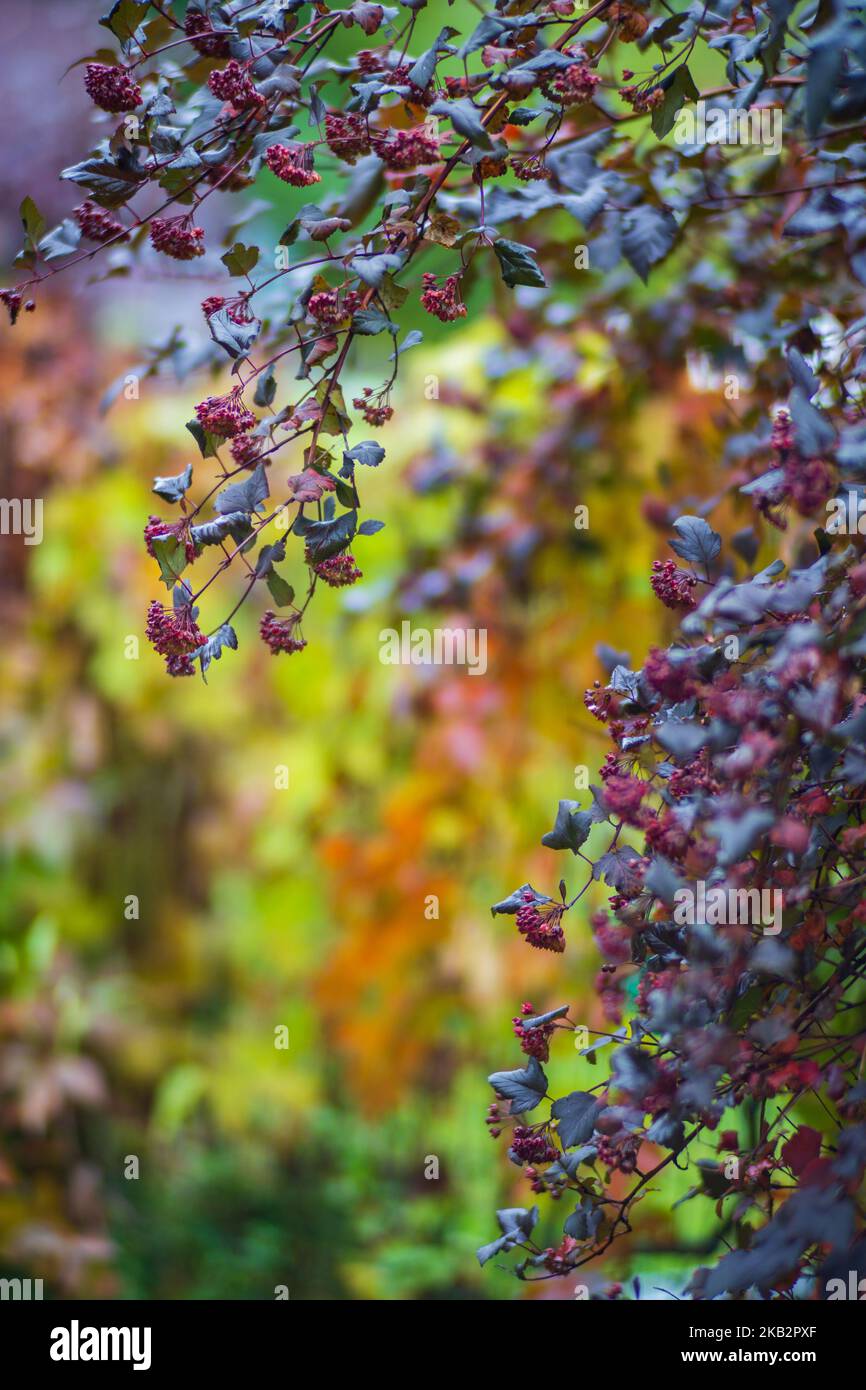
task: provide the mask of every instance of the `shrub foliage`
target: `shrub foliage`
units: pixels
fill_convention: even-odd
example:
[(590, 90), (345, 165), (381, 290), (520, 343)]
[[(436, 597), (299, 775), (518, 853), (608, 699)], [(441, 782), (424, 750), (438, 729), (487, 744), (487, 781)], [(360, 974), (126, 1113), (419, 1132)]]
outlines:
[[(591, 330), (614, 352), (633, 396), (626, 403), (601, 390), (566, 393), (551, 367), (554, 426), (530, 461), (538, 489), (568, 490), (556, 457), (614, 426), (616, 412), (688, 362), (719, 395), (712, 485), (687, 496), (680, 516), (665, 495), (644, 499), (646, 522), (669, 534), (672, 553), (648, 576), (658, 597), (681, 621), (668, 647), (650, 650), (640, 667), (605, 651), (608, 679), (587, 693), (587, 706), (610, 734), (611, 748), (587, 803), (563, 800), (543, 844), (586, 865), (587, 884), (548, 895), (526, 884), (497, 905), (531, 946), (561, 954), (589, 884), (604, 880), (611, 903), (590, 920), (604, 962), (597, 985), (611, 1035), (584, 1049), (611, 1059), (606, 1081), (552, 1098), (544, 1069), (550, 1049), (579, 1026), (565, 1005), (515, 1020), (525, 1065), (494, 1074), (491, 1121), (537, 1194), (570, 1200), (558, 1245), (536, 1242), (537, 1207), (506, 1209), (481, 1261), (517, 1247), (522, 1278), (570, 1274), (628, 1232), (655, 1177), (713, 1135), (718, 1157), (695, 1162), (690, 1199), (707, 1196), (716, 1209), (715, 1264), (693, 1276), (692, 1295), (809, 1293), (838, 1265), (864, 1264), (860, 1188), (866, 1157), (863, 1013), (866, 741), (866, 576), (859, 519), (866, 463), (862, 389), (866, 38), (861, 11), (842, 2), (692, 5), (507, 1), (447, 9), (438, 33), (425, 0), (388, 5), (118, 0), (102, 19), (105, 39), (83, 62), (83, 88), (104, 115), (105, 137), (61, 176), (85, 197), (50, 231), (30, 197), (20, 206), (25, 234), (18, 283), (1, 294), (13, 321), (67, 267), (114, 277), (165, 257), (210, 282), (202, 307), (216, 387), (189, 415), (198, 460), (153, 487), (161, 505), (144, 534), (167, 604), (153, 598), (146, 630), (171, 675), (190, 675), (237, 645), (232, 616), (254, 592), (267, 589), (260, 636), (275, 654), (303, 651), (302, 620), (320, 582), (339, 588), (361, 577), (354, 551), (383, 524), (362, 514), (362, 476), (385, 459), (373, 432), (389, 421), (400, 362), (424, 337), (404, 324), (414, 306), (444, 325), (466, 318), (491, 295), (521, 351), (558, 354)], [(253, 187), (286, 218), (276, 247), (243, 234)], [(192, 365), (183, 333), (168, 331), (142, 370), (151, 375)], [(221, 247), (201, 224), (211, 196), (239, 203)], [(290, 543), (302, 552), (308, 580), (298, 598), (281, 570)], [(514, 461), (506, 438), (498, 442), (486, 495)], [(820, 1131), (801, 1119), (806, 1101), (823, 1117)], [(345, 396), (348, 369), (369, 383)], [(239, 582), (218, 610), (217, 591)]]

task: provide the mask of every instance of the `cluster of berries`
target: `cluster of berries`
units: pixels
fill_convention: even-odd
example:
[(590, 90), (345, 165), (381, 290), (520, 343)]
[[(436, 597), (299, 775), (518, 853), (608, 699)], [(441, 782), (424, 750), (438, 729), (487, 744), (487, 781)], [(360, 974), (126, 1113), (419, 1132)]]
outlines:
[(640, 1142), (639, 1136), (626, 1134), (615, 1139), (602, 1135), (596, 1136), (593, 1141), (597, 1148), (597, 1157), (600, 1163), (610, 1171), (618, 1171), (627, 1175), (633, 1173), (637, 1167), (637, 1159)]
[(342, 294), (335, 290), (319, 291), (312, 295), (307, 304), (307, 311), (310, 316), (323, 326), (334, 327), (351, 318), (361, 305), (361, 295), (356, 291), (351, 289)]
[(87, 200), (73, 210), (73, 215), (84, 237), (100, 244), (114, 240), (119, 242), (128, 240), (129, 233), (122, 223), (90, 200)]
[(760, 511), (779, 529), (785, 529), (785, 521), (770, 509), (786, 500), (792, 502), (799, 514), (807, 518), (821, 508), (833, 494), (836, 486), (831, 472), (825, 462), (815, 458), (804, 459), (797, 450), (793, 422), (787, 410), (780, 410), (776, 416), (772, 428), (771, 443), (778, 455), (782, 470), (782, 478), (779, 486), (759, 500)]
[(539, 1062), (548, 1061), (550, 1040), (556, 1026), (553, 1021), (530, 1028), (525, 1027), (525, 1018), (533, 1015), (535, 1011), (531, 1003), (526, 1002), (521, 1005), (521, 1016), (517, 1016), (512, 1019), (514, 1035), (518, 1038), (522, 1052), (526, 1055), (535, 1057)]
[(515, 1126), (512, 1137), (511, 1149), (515, 1157), (524, 1163), (536, 1164), (556, 1161), (560, 1154), (544, 1131), (525, 1126)]
[(230, 51), (228, 37), (214, 31), (210, 18), (204, 13), (190, 8), (187, 12), (184, 23), (184, 32), (198, 52), (207, 57), (227, 57)]
[(466, 315), (467, 310), (459, 295), (460, 277), (456, 274), (448, 276), (440, 288), (435, 274), (427, 272), (422, 275), (422, 286), (421, 303), (423, 308), (442, 322), (450, 322)]
[(651, 586), (657, 597), (670, 609), (691, 611), (697, 606), (692, 592), (698, 580), (692, 575), (679, 569), (673, 560), (657, 561), (652, 562)]
[(195, 407), (195, 414), (200, 424), (208, 433), (224, 438), (233, 438), (252, 429), (257, 422), (255, 415), (245, 407), (240, 394), (241, 388), (236, 388), (225, 397), (209, 397)]
[(218, 295), (213, 295), (205, 298), (201, 305), (202, 311), (207, 318), (224, 309), (228, 318), (236, 324), (241, 325), (251, 323), (254, 317), (246, 295), (240, 295), (228, 298)]
[(156, 652), (166, 658), (166, 670), (170, 676), (187, 676), (195, 674), (191, 654), (207, 644), (207, 639), (197, 626), (191, 606), (185, 605), (174, 611), (167, 610), (155, 599), (148, 609), (146, 635)]
[(24, 302), (22, 293), (12, 288), (0, 291), (0, 300), (6, 308), (9, 314), (11, 324), (15, 325), (23, 304), (25, 311), (32, 312), (35, 308), (35, 303), (31, 300)]
[(251, 110), (262, 104), (264, 99), (257, 90), (246, 67), (232, 58), (224, 69), (212, 72), (208, 78), (208, 86), (213, 95), (219, 99), (229, 103), (237, 110)]
[(338, 158), (350, 164), (354, 164), (357, 158), (370, 153), (371, 149), (370, 135), (365, 117), (359, 113), (332, 112), (326, 112), (325, 123), (325, 139), (329, 148)]
[(320, 176), (313, 167), (313, 150), (308, 144), (292, 147), (277, 143), (269, 147), (265, 154), (265, 164), (278, 178), (294, 187), (306, 187), (320, 182)]
[[(357, 568), (354, 558), (350, 552), (346, 551), (330, 557), (312, 565), (315, 574), (331, 587), (336, 588), (350, 586), (363, 577), (361, 571)], [(305, 557), (310, 564), (309, 554)]]
[(394, 129), (383, 132), (372, 131), (371, 140), (373, 149), (376, 154), (389, 169), (400, 172), (437, 162), (439, 158), (438, 140), (423, 127), (406, 130)]
[(203, 229), (193, 226), (189, 214), (171, 218), (153, 217), (150, 227), (150, 242), (156, 250), (175, 259), (185, 261), (204, 255), (205, 251)]
[(270, 610), (266, 610), (261, 619), (259, 631), (262, 639), (269, 648), (272, 654), (276, 655), (282, 652), (290, 654), (301, 651), (308, 643), (299, 635), (300, 613), (293, 613), (288, 619), (280, 619)]
[(558, 73), (547, 86), (547, 94), (563, 106), (568, 107), (584, 104), (591, 100), (596, 89), (601, 83), (602, 78), (583, 61), (571, 65)]
[(230, 451), (233, 461), (241, 468), (252, 468), (256, 466), (263, 447), (264, 441), (260, 436), (246, 433), (234, 438), (230, 446)]
[(542, 155), (534, 154), (530, 155), (513, 155), (509, 161), (510, 166), (517, 178), (523, 181), (535, 181), (550, 180), (551, 172)]
[(653, 647), (644, 662), (643, 673), (649, 685), (657, 692), (669, 700), (678, 701), (689, 699), (696, 693), (697, 687), (693, 677), (693, 669), (691, 661), (687, 658), (682, 661), (673, 662), (665, 650)]
[(604, 801), (607, 809), (627, 823), (639, 827), (643, 822), (641, 811), (643, 797), (649, 789), (646, 782), (641, 778), (628, 775), (613, 774), (608, 776), (604, 783)]
[(661, 105), (664, 101), (665, 94), (663, 88), (659, 85), (648, 87), (650, 88), (633, 85), (619, 89), (619, 96), (628, 103), (636, 114), (647, 114)]
[(375, 427), (380, 427), (387, 423), (393, 416), (393, 408), (380, 396), (374, 396), (372, 388), (364, 386), (362, 396), (353, 399), (353, 407), (362, 412), (365, 422)]
[(544, 1257), (544, 1266), (551, 1273), (557, 1275), (567, 1274), (574, 1267), (573, 1256), (580, 1248), (579, 1242), (573, 1237), (565, 1235), (559, 1246), (546, 1248), (543, 1253)]
[(502, 1117), (499, 1112), (498, 1105), (493, 1103), (488, 1106), (485, 1121), (491, 1138), (495, 1139), (499, 1137), (501, 1133), (501, 1127), (504, 1122)]
[(601, 686), (601, 682), (597, 680), (584, 692), (584, 704), (590, 714), (602, 723), (607, 723), (616, 709), (618, 702), (613, 692)]
[(516, 922), (519, 933), (524, 936), (529, 944), (536, 948), (561, 953), (565, 950), (565, 936), (560, 924), (564, 911), (564, 905), (555, 903), (539, 902), (529, 893), (525, 893), (525, 904), (519, 908), (516, 914)]
[(85, 88), (94, 103), (106, 111), (112, 113), (128, 112), (134, 109), (141, 103), (142, 97), (141, 89), (124, 67), (92, 62), (87, 64), (85, 70)]

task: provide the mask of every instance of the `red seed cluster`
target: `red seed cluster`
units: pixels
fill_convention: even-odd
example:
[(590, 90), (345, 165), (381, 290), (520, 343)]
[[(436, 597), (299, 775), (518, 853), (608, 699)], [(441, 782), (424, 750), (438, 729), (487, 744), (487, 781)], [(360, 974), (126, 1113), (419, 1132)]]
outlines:
[(320, 182), (320, 175), (314, 170), (312, 150), (307, 146), (290, 147), (280, 144), (269, 146), (265, 154), (265, 164), (278, 178), (294, 187), (305, 187)]
[(657, 597), (669, 608), (691, 611), (697, 606), (692, 592), (697, 582), (694, 576), (680, 570), (672, 560), (653, 561), (652, 566), (651, 585)]
[(73, 210), (73, 216), (84, 237), (98, 243), (103, 243), (114, 240), (119, 242), (128, 240), (130, 234), (123, 224), (106, 211), (90, 200), (87, 200)]
[(522, 1052), (526, 1055), (533, 1056), (540, 1062), (548, 1061), (550, 1040), (555, 1028), (555, 1022), (551, 1021), (529, 1029), (525, 1028), (525, 1018), (533, 1015), (535, 1011), (530, 1003), (525, 1003), (520, 1007), (524, 1017), (517, 1016), (512, 1019), (514, 1034), (519, 1041)]
[(560, 924), (564, 909), (561, 904), (549, 903), (538, 903), (527, 894), (527, 900), (516, 914), (516, 922), (519, 933), (535, 948), (561, 953), (565, 950), (565, 936)]
[(21, 293), (13, 289), (5, 289), (0, 292), (0, 299), (6, 307), (9, 314), (11, 325), (15, 324), (19, 315), (22, 306), (23, 298)]
[(771, 446), (783, 456), (794, 450), (795, 442), (793, 423), (789, 411), (779, 410), (773, 421), (771, 437)]
[(652, 688), (668, 699), (675, 701), (686, 700), (696, 693), (696, 688), (691, 667), (689, 662), (673, 663), (663, 649), (651, 648), (643, 667), (644, 676)]
[(257, 90), (246, 67), (232, 58), (224, 69), (213, 71), (208, 78), (208, 86), (213, 95), (222, 100), (229, 103), (237, 110), (252, 109), (262, 104), (264, 99)]
[(383, 403), (381, 397), (375, 397), (371, 387), (364, 387), (362, 396), (353, 399), (353, 407), (361, 411), (365, 422), (375, 427), (380, 427), (387, 423), (393, 416), (393, 409), (388, 403)]
[(325, 122), (325, 137), (327, 145), (336, 156), (345, 162), (354, 165), (356, 158), (370, 153), (371, 147), (370, 136), (364, 116), (359, 113), (345, 113), (331, 111), (326, 113)]
[(516, 155), (511, 157), (509, 163), (516, 177), (524, 182), (550, 180), (551, 172), (540, 155)]
[(361, 304), (361, 297), (357, 291), (350, 290), (342, 294), (334, 290), (316, 292), (310, 298), (307, 305), (307, 311), (310, 316), (323, 326), (334, 327), (352, 317)]
[(422, 127), (408, 130), (390, 130), (386, 132), (373, 132), (372, 137), (373, 150), (388, 168), (395, 171), (406, 171), (423, 165), (437, 162), (439, 158), (438, 140)]
[(836, 490), (836, 484), (832, 474), (826, 464), (819, 460), (814, 459), (806, 461), (799, 460), (786, 466), (785, 484), (788, 496), (796, 509), (802, 516), (809, 517), (821, 509)]
[(209, 433), (224, 438), (233, 438), (252, 429), (257, 422), (254, 414), (245, 407), (240, 395), (240, 387), (223, 397), (209, 397), (195, 407), (196, 416), (203, 429)]
[(301, 651), (307, 644), (303, 638), (297, 635), (300, 617), (297, 613), (286, 619), (278, 619), (271, 609), (265, 611), (260, 622), (260, 636), (274, 656), (282, 652), (290, 654)]
[(648, 789), (645, 780), (626, 774), (609, 776), (604, 783), (604, 798), (607, 808), (629, 824), (638, 825), (642, 822), (640, 814), (642, 800)]
[(230, 50), (227, 35), (215, 33), (209, 17), (200, 11), (188, 11), (184, 21), (184, 31), (197, 51), (207, 57), (228, 57)]
[(156, 250), (175, 259), (184, 261), (194, 259), (205, 254), (203, 229), (192, 226), (188, 215), (172, 218), (154, 217), (151, 222), (150, 231), (150, 242)]
[(544, 1132), (520, 1125), (514, 1127), (511, 1145), (514, 1155), (522, 1162), (534, 1164), (553, 1162), (559, 1158), (558, 1151)]
[(247, 468), (252, 468), (256, 465), (262, 450), (264, 442), (261, 436), (245, 433), (234, 438), (230, 446), (230, 455), (238, 467)]
[(640, 87), (636, 85), (619, 88), (619, 94), (632, 108), (635, 114), (645, 114), (655, 109), (664, 102), (665, 94), (661, 86), (654, 86), (650, 88)]
[(157, 653), (166, 657), (189, 655), (206, 644), (207, 639), (198, 627), (187, 605), (175, 611), (167, 610), (155, 599), (148, 609), (146, 635)]
[(228, 298), (217, 295), (207, 297), (202, 303), (201, 307), (205, 317), (209, 319), (212, 315), (224, 309), (227, 316), (233, 323), (240, 325), (250, 323), (254, 317), (246, 295), (240, 295)]
[[(325, 583), (334, 588), (350, 586), (363, 577), (361, 571), (357, 568), (353, 555), (347, 551), (313, 564), (314, 571)], [(306, 556), (308, 562), (310, 556)]]
[(557, 1247), (549, 1247), (544, 1250), (544, 1266), (552, 1274), (559, 1275), (567, 1273), (574, 1267), (573, 1256), (581, 1249), (580, 1244), (574, 1237), (565, 1235)]
[(141, 89), (124, 67), (95, 63), (87, 63), (85, 70), (85, 88), (94, 103), (107, 112), (116, 113), (132, 111), (141, 103), (142, 97)]
[(427, 272), (422, 275), (422, 285), (421, 304), (426, 311), (443, 322), (450, 322), (466, 315), (467, 310), (459, 295), (460, 277), (456, 274), (448, 276), (440, 288), (435, 274)]
[(562, 105), (568, 107), (584, 104), (590, 100), (601, 81), (601, 77), (590, 69), (586, 63), (581, 62), (570, 65), (555, 76), (549, 86), (549, 94)]

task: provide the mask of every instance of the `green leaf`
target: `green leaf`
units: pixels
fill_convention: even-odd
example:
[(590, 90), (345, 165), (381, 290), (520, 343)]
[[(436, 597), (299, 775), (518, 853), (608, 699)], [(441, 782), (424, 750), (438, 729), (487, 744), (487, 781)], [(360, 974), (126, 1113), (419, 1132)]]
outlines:
[[(348, 483), (339, 477), (336, 481), (336, 497), (342, 505), (350, 509), (354, 508), (357, 504), (357, 500), (354, 488)], [(361, 529), (363, 534), (363, 526)]]
[(344, 465), (355, 463), (371, 467), (377, 467), (385, 457), (385, 449), (375, 440), (366, 440), (360, 442), (350, 449), (343, 452), (343, 461)]
[(684, 514), (673, 522), (673, 526), (677, 533), (677, 537), (668, 541), (670, 546), (678, 556), (689, 563), (709, 566), (721, 551), (721, 536), (711, 528), (704, 518)]
[(196, 441), (203, 458), (217, 457), (217, 450), (223, 442), (221, 437), (206, 432), (196, 418), (186, 423), (186, 427)]
[(555, 850), (570, 849), (575, 856), (590, 833), (593, 824), (591, 812), (581, 811), (578, 802), (570, 800), (560, 800), (554, 827), (542, 837), (542, 845)]
[(437, 101), (429, 108), (432, 113), (449, 118), (455, 131), (476, 148), (487, 150), (491, 148), (490, 136), (483, 124), (481, 113), (467, 96), (459, 99), (446, 101)]
[(398, 331), (398, 326), (377, 309), (363, 309), (357, 311), (352, 317), (352, 329), (357, 334), (365, 336), (374, 336), (386, 331), (395, 336)]
[(291, 605), (294, 599), (294, 590), (276, 570), (272, 569), (267, 576), (266, 583), (273, 599), (278, 607), (285, 607)]
[(220, 492), (215, 500), (214, 507), (219, 514), (224, 515), (237, 511), (248, 513), (261, 510), (262, 504), (269, 494), (269, 489), (266, 470), (264, 462), (260, 462), (247, 479), (229, 485)]
[(225, 647), (236, 651), (238, 644), (237, 636), (233, 628), (228, 624), (223, 624), (204, 646), (199, 649), (194, 655), (200, 662), (202, 677), (205, 678), (205, 673), (213, 660), (219, 660)]
[(67, 218), (40, 240), (38, 244), (38, 249), (43, 258), (48, 261), (72, 254), (78, 248), (81, 238), (81, 230), (72, 218)]
[(379, 288), (378, 297), (384, 307), (388, 311), (401, 308), (409, 293), (408, 287), (397, 284), (391, 275), (386, 274), (383, 278)]
[(192, 464), (188, 464), (184, 471), (176, 475), (165, 477), (156, 477), (153, 484), (152, 491), (168, 502), (178, 502), (185, 494), (192, 482)]
[(423, 341), (423, 333), (418, 329), (408, 331), (403, 342), (395, 347), (395, 351), (389, 356), (389, 361), (393, 361), (401, 354), (405, 351), (419, 344)]
[(665, 258), (673, 246), (679, 230), (676, 220), (668, 210), (646, 204), (631, 210), (622, 218), (622, 248), (624, 256), (641, 279), (646, 283), (651, 268)]
[(191, 527), (190, 534), (195, 544), (202, 546), (219, 544), (230, 535), (239, 545), (251, 532), (249, 514), (242, 511), (227, 514), (207, 523)]
[(511, 1071), (495, 1072), (488, 1077), (488, 1082), (499, 1095), (511, 1101), (510, 1113), (516, 1115), (535, 1108), (543, 1098), (547, 1091), (548, 1083), (546, 1076), (536, 1057), (531, 1057), (527, 1067)]
[(60, 177), (87, 188), (103, 207), (116, 208), (126, 203), (139, 188), (146, 175), (139, 162), (140, 154), (137, 148), (131, 152), (122, 147), (117, 152), (116, 159), (107, 142), (102, 142), (96, 154), (77, 164), (63, 170)]
[(107, 28), (123, 43), (128, 42), (133, 35), (148, 8), (149, 0), (116, 0), (110, 11), (99, 19), (100, 25)]
[(276, 394), (277, 384), (272, 364), (258, 377), (254, 394), (254, 404), (260, 407), (268, 407), (273, 403)]
[(237, 323), (224, 308), (208, 316), (207, 322), (212, 338), (234, 359), (245, 356), (256, 340), (261, 329), (261, 320), (254, 318), (244, 323)]
[(186, 567), (187, 561), (185, 544), (173, 533), (168, 533), (163, 536), (154, 538), (152, 542), (152, 548), (160, 568), (161, 577), (167, 588), (173, 589), (180, 575)]
[(369, 286), (378, 290), (389, 273), (396, 272), (402, 268), (404, 258), (396, 253), (382, 253), (377, 255), (367, 256), (359, 255), (354, 257), (350, 263), (349, 269)]
[(686, 64), (681, 64), (675, 71), (667, 82), (663, 82), (664, 99), (661, 105), (653, 109), (651, 119), (652, 128), (658, 139), (663, 139), (672, 129), (679, 111), (686, 101), (697, 101), (701, 95)]
[(255, 246), (247, 246), (241, 242), (236, 242), (229, 251), (220, 258), (231, 274), (239, 276), (247, 275), (256, 265), (259, 259), (259, 249)]
[(271, 571), (275, 563), (280, 562), (285, 559), (286, 545), (286, 537), (281, 537), (276, 543), (262, 546), (259, 552), (254, 566), (256, 577), (261, 578), (266, 577)]
[(499, 261), (504, 282), (510, 287), (521, 285), (536, 287), (544, 287), (546, 282), (534, 259), (536, 253), (533, 248), (504, 239), (498, 239), (493, 247)]
[(340, 386), (332, 383), (330, 379), (322, 378), (316, 388), (315, 396), (319, 404), (326, 405), (321, 424), (321, 432), (333, 435), (345, 435), (352, 426), (352, 422), (346, 411), (344, 398)]
[(36, 247), (45, 229), (45, 221), (32, 198), (28, 196), (20, 203), (19, 212), (27, 240), (34, 249)]
[(357, 521), (357, 511), (353, 509), (344, 513), (332, 520), (320, 521), (309, 523), (305, 531), (305, 537), (311, 561), (315, 563), (328, 558), (346, 548), (355, 533)]
[(596, 1118), (604, 1107), (591, 1093), (576, 1091), (555, 1101), (551, 1108), (551, 1117), (559, 1121), (558, 1132), (562, 1147), (568, 1148), (587, 1143), (592, 1135)]
[(833, 97), (838, 89), (839, 77), (843, 67), (845, 49), (843, 43), (844, 32), (835, 24), (811, 46), (807, 62), (806, 113), (807, 134), (814, 136), (819, 133)]

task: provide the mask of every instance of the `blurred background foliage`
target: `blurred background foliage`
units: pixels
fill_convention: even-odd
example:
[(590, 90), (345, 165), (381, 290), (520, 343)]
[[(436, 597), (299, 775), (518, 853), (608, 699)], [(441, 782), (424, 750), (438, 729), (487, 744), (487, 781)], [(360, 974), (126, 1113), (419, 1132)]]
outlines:
[[(141, 539), (153, 475), (176, 473), (192, 456), (181, 425), (212, 379), (194, 374), (173, 385), (144, 378), (138, 400), (120, 399), (101, 417), (98, 401), (120, 370), (133, 370), (159, 317), (204, 331), (197, 309), (210, 269), (194, 278), (54, 283), (14, 332), (0, 328), (3, 496), (43, 496), (46, 528), (41, 546), (2, 538), (4, 815), (0, 1007), (0, 1274), (43, 1276), (50, 1297), (269, 1298), (284, 1284), (293, 1299), (495, 1299), (568, 1296), (559, 1286), (526, 1287), (473, 1259), (494, 1207), (524, 1199), (485, 1132), (486, 1073), (518, 1056), (508, 1022), (526, 998), (542, 1009), (569, 999), (590, 1028), (605, 1028), (591, 985), (598, 962), (586, 917), (564, 960), (531, 953), (489, 905), (526, 879), (553, 893), (560, 866), (538, 843), (559, 797), (574, 796), (576, 766), (595, 774), (607, 749), (581, 698), (598, 673), (598, 642), (640, 657), (666, 622), (647, 579), (664, 542), (640, 511), (649, 493), (651, 519), (705, 484), (718, 438), (719, 391), (704, 392), (660, 341), (653, 372), (636, 371), (620, 344), (641, 336), (647, 356), (664, 331), (642, 286), (629, 289), (634, 315), (616, 334), (579, 305), (591, 272), (563, 273), (563, 312), (525, 292), (499, 302), (477, 283), (465, 322), (445, 328), (425, 319), (425, 347), (406, 356), (384, 468), (365, 478), (368, 506), (387, 528), (355, 551), (365, 578), (352, 592), (318, 599), (302, 657), (274, 659), (257, 639), (252, 608), (237, 616), (241, 649), (210, 668), (208, 683), (169, 680), (143, 640), (144, 614), (159, 585)], [(408, 617), (416, 625), (464, 622), (489, 630), (489, 671), (382, 666), (378, 634)], [(0, 9), (23, 69), (49, 37), (51, 82), (82, 49), (101, 3), (4, 4)], [(70, 158), (86, 124), (78, 83), (51, 90), (52, 129), (66, 125)], [(50, 215), (69, 211), (69, 192), (43, 172), (27, 189)], [(669, 1194), (647, 1228), (671, 1240)], [(575, 529), (574, 508), (589, 506), (590, 530)], [(620, 1253), (591, 1279), (623, 1272)], [(279, 1025), (289, 1028), (288, 1050), (273, 1045)], [(376, 378), (357, 365), (350, 389)], [(676, 1240), (691, 1235), (684, 1207)]]

